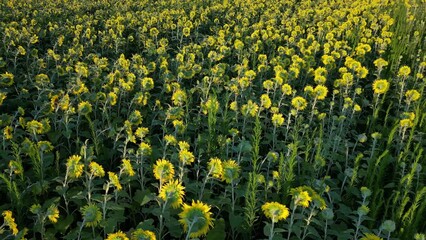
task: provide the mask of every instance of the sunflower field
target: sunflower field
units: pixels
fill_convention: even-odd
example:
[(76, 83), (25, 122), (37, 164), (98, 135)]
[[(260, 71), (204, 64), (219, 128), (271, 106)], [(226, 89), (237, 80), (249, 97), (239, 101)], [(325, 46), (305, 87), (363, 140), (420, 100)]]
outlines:
[(0, 239), (58, 239), (135, 240), (208, 239), (331, 240), (426, 239), (426, 217), (426, 0), (304, 0), (121, 0), (1, 0), (0, 8)]

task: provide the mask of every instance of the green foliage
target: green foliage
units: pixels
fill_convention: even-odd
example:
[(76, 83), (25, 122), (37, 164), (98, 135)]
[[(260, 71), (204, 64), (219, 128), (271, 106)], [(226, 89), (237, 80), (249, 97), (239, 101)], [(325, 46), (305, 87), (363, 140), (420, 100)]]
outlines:
[(395, 1), (261, 1), (243, 0), (145, 1), (127, 0), (117, 4), (113, 1), (23, 1), (0, 1), (0, 195), (0, 239), (137, 239), (142, 236), (160, 239), (366, 239), (377, 237), (384, 239), (420, 239), (426, 230), (425, 142), (426, 126), (426, 56), (425, 0)]

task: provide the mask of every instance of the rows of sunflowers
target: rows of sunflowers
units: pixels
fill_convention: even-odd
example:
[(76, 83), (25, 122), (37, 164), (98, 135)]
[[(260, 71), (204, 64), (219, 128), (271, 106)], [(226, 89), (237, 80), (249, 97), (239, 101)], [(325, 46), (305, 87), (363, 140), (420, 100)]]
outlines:
[(316, 1), (276, 0), (125, 0), (121, 1), (101, 0), (5, 0), (0, 2), (0, 200), (0, 239), (105, 239), (109, 240), (172, 239), (287, 239), (354, 239), (358, 240), (395, 239), (425, 239), (426, 225), (426, 102), (425, 93), (426, 77), (426, 0), (320, 0)]

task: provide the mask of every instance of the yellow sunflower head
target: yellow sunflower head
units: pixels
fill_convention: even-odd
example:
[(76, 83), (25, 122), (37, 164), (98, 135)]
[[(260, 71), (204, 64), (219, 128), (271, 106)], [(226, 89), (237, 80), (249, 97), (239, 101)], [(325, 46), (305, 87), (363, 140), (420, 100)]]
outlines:
[(284, 205), (277, 202), (268, 202), (262, 205), (262, 209), (266, 217), (271, 218), (273, 222), (277, 222), (281, 220), (286, 219), (289, 215), (289, 209)]
[(121, 231), (119, 231), (115, 233), (110, 233), (106, 239), (107, 240), (129, 240), (129, 239), (126, 235), (126, 234)]
[(194, 238), (202, 236), (206, 234), (213, 225), (212, 213), (210, 211), (211, 208), (206, 204), (202, 203), (203, 202), (197, 200), (196, 203), (194, 200), (191, 205), (183, 204), (183, 211), (179, 215), (179, 222), (183, 225), (184, 231), (189, 233), (190, 237)]
[(406, 100), (408, 102), (417, 101), (421, 96), (421, 95), (417, 90), (413, 89), (412, 90), (408, 90), (405, 94)]
[(327, 87), (323, 85), (319, 85), (314, 88), (314, 93), (315, 97), (319, 100), (324, 100), (327, 95), (328, 91)]
[(222, 177), (223, 172), (223, 168), (222, 161), (218, 158), (211, 158), (208, 164), (208, 170), (213, 177), (219, 179)]
[(182, 204), (184, 195), (184, 188), (178, 180), (172, 180), (163, 186), (161, 188), (159, 195), (160, 198), (169, 203), (170, 203), (173, 208), (177, 208)]
[(226, 183), (230, 183), (234, 181), (239, 177), (240, 167), (234, 160), (228, 160), (223, 162), (223, 169), (222, 180), (228, 182)]
[(364, 235), (365, 236), (360, 239), (363, 240), (382, 240), (382, 238), (380, 238), (380, 237), (376, 235), (371, 233), (368, 233)]
[(132, 233), (131, 240), (156, 240), (156, 236), (152, 231), (140, 229), (137, 229)]
[(83, 218), (84, 225), (87, 227), (95, 227), (99, 224), (102, 219), (102, 214), (99, 207), (97, 205), (93, 204), (89, 204), (81, 208), (81, 211)]
[(384, 79), (378, 79), (373, 82), (373, 88), (374, 94), (378, 94), (377, 95), (386, 93), (389, 89), (389, 85), (390, 85), (388, 81)]
[(296, 110), (301, 111), (305, 109), (307, 105), (307, 101), (302, 97), (300, 96), (296, 96), (298, 97), (293, 98), (291, 102), (292, 105)]
[(48, 218), (52, 223), (56, 223), (58, 221), (59, 215), (59, 210), (56, 205), (52, 205), (47, 209), (46, 214)]
[(175, 173), (173, 164), (169, 161), (164, 159), (158, 159), (156, 163), (153, 168), (154, 176), (157, 180), (162, 180), (164, 183), (172, 179)]

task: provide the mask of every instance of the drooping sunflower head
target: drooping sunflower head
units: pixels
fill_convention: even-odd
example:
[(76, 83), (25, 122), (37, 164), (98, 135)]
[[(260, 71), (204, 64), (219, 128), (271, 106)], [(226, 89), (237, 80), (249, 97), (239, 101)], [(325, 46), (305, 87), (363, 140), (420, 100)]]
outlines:
[(314, 88), (313, 92), (315, 96), (318, 100), (324, 100), (327, 95), (328, 91), (327, 87), (323, 85), (319, 85)]
[(195, 161), (195, 157), (194, 157), (193, 153), (186, 149), (183, 149), (179, 151), (179, 159), (184, 165), (188, 165)]
[(87, 227), (95, 227), (99, 224), (102, 219), (102, 215), (100, 209), (97, 205), (93, 204), (89, 204), (81, 208), (81, 212), (83, 217), (84, 225)]
[(184, 188), (178, 180), (172, 180), (163, 186), (162, 185), (159, 195), (159, 197), (165, 201), (167, 201), (173, 208), (177, 208), (182, 205), (184, 194)]
[(67, 170), (70, 178), (77, 178), (81, 176), (83, 172), (84, 164), (80, 163), (81, 157), (82, 156), (74, 155), (70, 157), (69, 157), (66, 164)]
[(319, 195), (311, 188), (307, 186), (303, 186), (295, 188), (294, 188), (290, 190), (290, 194), (294, 197), (292, 197), (295, 206), (300, 206), (305, 208), (309, 207), (310, 204), (313, 200), (313, 198), (317, 199), (318, 204), (321, 209), (325, 207), (322, 202), (320, 198), (321, 197), (316, 195)]
[(18, 230), (16, 222), (15, 224), (15, 219), (13, 218), (12, 213), (10, 210), (7, 210), (2, 212), (2, 215), (4, 219), (4, 225), (7, 225), (12, 233), (12, 234), (16, 236), (17, 235), (19, 231)]
[(160, 180), (164, 182), (164, 183), (172, 179), (175, 173), (173, 164), (169, 161), (164, 159), (158, 159), (156, 163), (153, 168), (154, 176), (157, 180)]
[(213, 177), (219, 179), (222, 177), (223, 171), (222, 161), (218, 158), (211, 158), (208, 164), (208, 170)]
[(302, 97), (300, 96), (296, 96), (296, 97), (292, 99), (291, 103), (294, 108), (299, 111), (301, 111), (305, 109), (307, 105), (307, 101)]
[(105, 174), (105, 172), (102, 166), (99, 164), (95, 162), (91, 162), (89, 165), (89, 167), (91, 174), (95, 177), (103, 177)]
[(58, 207), (53, 204), (47, 209), (46, 214), (48, 218), (52, 223), (56, 223), (58, 220), (59, 216), (59, 212)]
[(380, 238), (380, 237), (376, 235), (371, 233), (368, 233), (364, 235), (365, 236), (360, 239), (363, 240), (382, 240), (382, 238)]
[(125, 173), (130, 176), (134, 176), (135, 174), (135, 172), (131, 163), (129, 159), (123, 159), (122, 161), (121, 168), (124, 172)]
[(378, 94), (377, 95), (386, 93), (389, 89), (390, 84), (389, 83), (387, 80), (383, 79), (378, 79), (373, 82), (373, 88), (374, 94)]
[(405, 94), (406, 100), (407, 102), (418, 101), (416, 100), (420, 99), (421, 95), (417, 90), (413, 89), (412, 90), (408, 90)]
[(272, 221), (277, 222), (280, 220), (286, 219), (289, 215), (289, 209), (284, 205), (277, 202), (268, 202), (262, 205), (262, 209), (266, 217), (267, 217), (272, 219)]
[(109, 180), (111, 183), (111, 184), (115, 186), (118, 191), (120, 191), (122, 188), (122, 186), (120, 182), (119, 178), (116, 173), (112, 172), (108, 172)]
[(411, 72), (411, 71), (410, 67), (406, 66), (402, 66), (399, 70), (398, 72), (398, 76), (401, 77), (406, 78)]
[(121, 231), (119, 231), (115, 233), (110, 233), (106, 239), (107, 240), (129, 240), (129, 239), (126, 235), (126, 234)]
[(194, 238), (202, 236), (206, 234), (213, 225), (212, 213), (210, 211), (211, 208), (206, 204), (202, 203), (203, 202), (197, 200), (196, 202), (193, 200), (191, 205), (183, 204), (183, 211), (179, 215), (180, 218), (179, 221), (183, 226), (185, 232), (190, 232), (190, 237)]
[(271, 119), (273, 124), (275, 127), (280, 126), (284, 124), (284, 120), (285, 120), (282, 114), (280, 113), (274, 113)]
[(223, 162), (223, 169), (222, 180), (228, 182), (226, 183), (230, 183), (234, 181), (239, 177), (240, 167), (234, 160), (228, 160)]
[(152, 231), (140, 229), (137, 229), (132, 233), (131, 240), (156, 240), (156, 235)]

